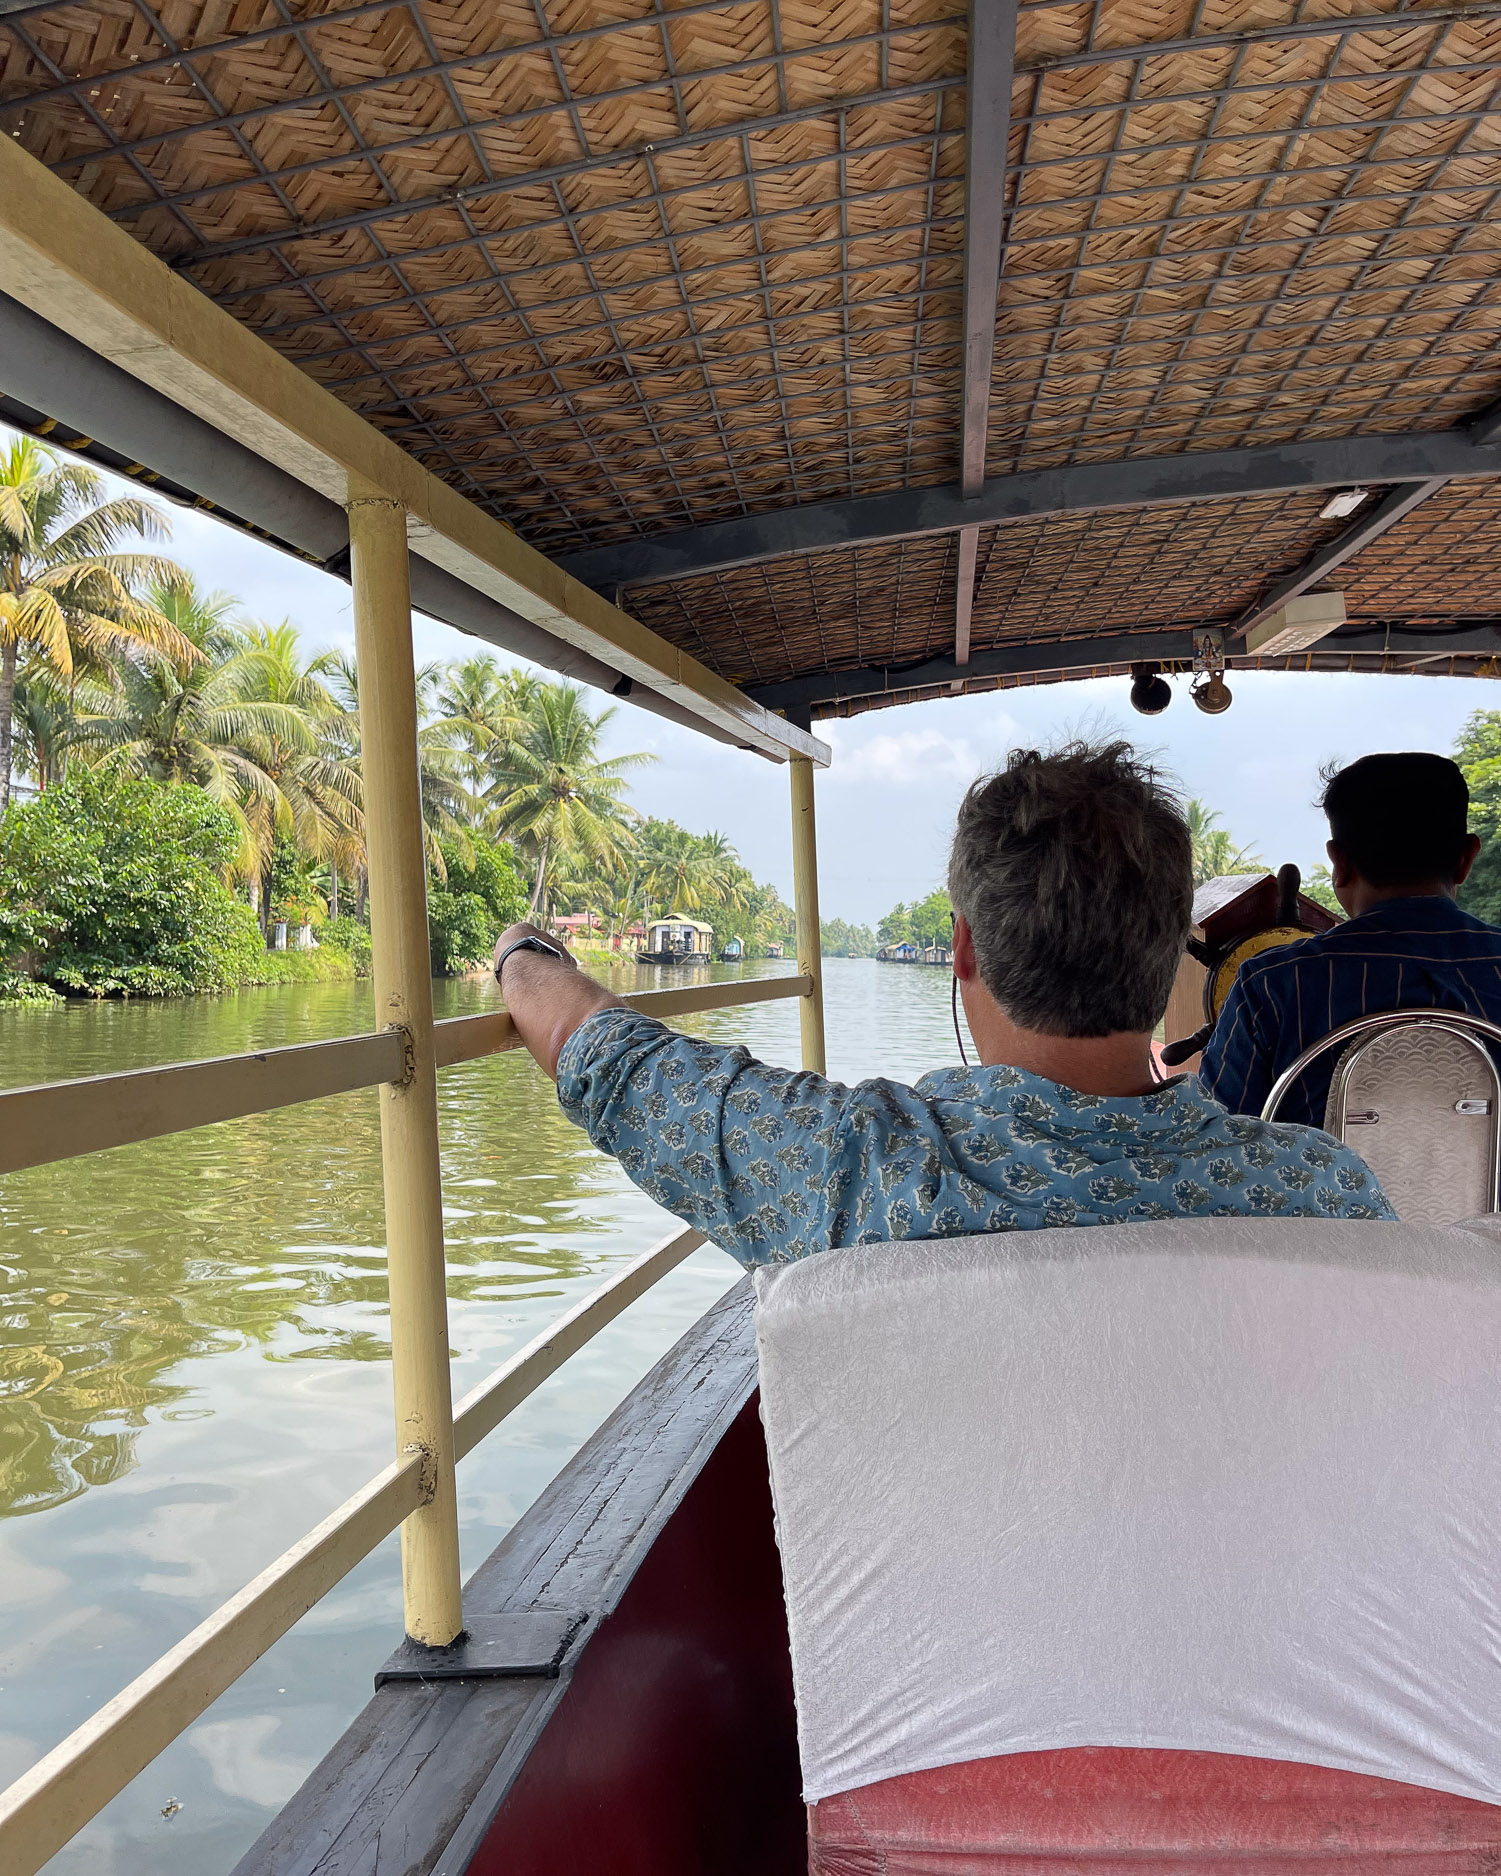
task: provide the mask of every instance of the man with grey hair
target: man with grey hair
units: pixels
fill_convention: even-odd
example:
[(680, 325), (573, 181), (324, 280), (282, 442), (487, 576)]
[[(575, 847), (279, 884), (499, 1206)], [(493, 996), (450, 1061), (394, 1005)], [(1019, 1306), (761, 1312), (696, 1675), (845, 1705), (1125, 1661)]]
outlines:
[(974, 783), (960, 809), (948, 875), (955, 916), (953, 968), (980, 1064), (932, 1071), (911, 1087), (880, 1078), (850, 1088), (817, 1075), (765, 1066), (739, 1048), (678, 1034), (597, 986), (529, 925), (510, 928), (496, 948), (496, 975), (523, 1042), (557, 1085), (563, 1110), (651, 1197), (747, 1265), (782, 1262), (852, 1243), (1198, 1215), (1388, 1219), (1393, 1215), (1373, 1176), (1354, 1153), (1321, 1131), (1230, 1114), (1188, 1075), (1158, 1083), (1150, 1052), (1191, 924), (1190, 835), (1174, 796), (1124, 743), (1014, 753), (1000, 772)]

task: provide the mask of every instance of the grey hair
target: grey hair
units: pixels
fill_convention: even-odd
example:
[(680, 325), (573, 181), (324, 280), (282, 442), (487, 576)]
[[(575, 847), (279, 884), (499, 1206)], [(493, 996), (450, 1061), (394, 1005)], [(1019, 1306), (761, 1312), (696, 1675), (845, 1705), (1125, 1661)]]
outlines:
[(950, 900), (971, 927), (980, 979), (1014, 1023), (1045, 1034), (1080, 1038), (1152, 1030), (1164, 1012), (1191, 925), (1193, 889), (1190, 833), (1175, 794), (1123, 741), (1097, 746), (1078, 741), (1049, 753), (1014, 750), (1003, 769), (974, 783), (961, 804), (948, 870)]

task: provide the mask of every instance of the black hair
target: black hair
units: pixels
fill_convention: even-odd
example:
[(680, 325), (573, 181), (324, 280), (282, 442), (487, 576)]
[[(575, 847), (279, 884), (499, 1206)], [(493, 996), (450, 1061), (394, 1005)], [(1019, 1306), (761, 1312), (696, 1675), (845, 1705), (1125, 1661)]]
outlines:
[(1363, 879), (1379, 888), (1405, 887), (1436, 881), (1452, 883), (1458, 876), (1468, 835), (1469, 792), (1463, 773), (1451, 759), (1424, 751), (1368, 755), (1335, 772), (1326, 772), (1321, 804), (1329, 820), (1330, 836)]

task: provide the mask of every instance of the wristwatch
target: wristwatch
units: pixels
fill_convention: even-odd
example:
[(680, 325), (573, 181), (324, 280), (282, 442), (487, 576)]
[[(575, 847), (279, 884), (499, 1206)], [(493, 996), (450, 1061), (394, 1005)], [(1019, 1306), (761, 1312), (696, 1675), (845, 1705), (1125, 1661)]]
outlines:
[(564, 961), (568, 961), (564, 952), (558, 947), (534, 935), (526, 935), (514, 941), (501, 952), (494, 965), (494, 975), (498, 985), (501, 981), (503, 968), (507, 959), (515, 952), (529, 950)]

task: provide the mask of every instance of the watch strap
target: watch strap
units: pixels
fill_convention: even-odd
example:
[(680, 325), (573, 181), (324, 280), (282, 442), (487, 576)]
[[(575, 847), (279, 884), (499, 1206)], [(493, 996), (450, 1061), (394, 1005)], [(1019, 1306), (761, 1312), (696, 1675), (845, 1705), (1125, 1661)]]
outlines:
[(513, 953), (523, 950), (529, 950), (567, 962), (565, 954), (559, 947), (533, 935), (526, 935), (514, 941), (501, 952), (494, 965), (494, 977), (499, 984), (505, 962)]

